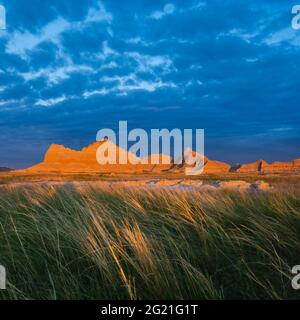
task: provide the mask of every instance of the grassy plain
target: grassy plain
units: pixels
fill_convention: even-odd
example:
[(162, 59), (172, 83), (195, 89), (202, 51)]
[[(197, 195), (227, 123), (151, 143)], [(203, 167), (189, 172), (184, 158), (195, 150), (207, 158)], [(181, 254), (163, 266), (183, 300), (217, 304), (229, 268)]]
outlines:
[(6, 187), (0, 188), (0, 264), (7, 268), (7, 291), (0, 291), (1, 299), (238, 299), (293, 299), (300, 295), (291, 288), (291, 267), (300, 263), (300, 196), (297, 182), (284, 184), (281, 188), (267, 192), (241, 192), (227, 191), (207, 192), (164, 189), (157, 190), (121, 188), (112, 189), (85, 185)]

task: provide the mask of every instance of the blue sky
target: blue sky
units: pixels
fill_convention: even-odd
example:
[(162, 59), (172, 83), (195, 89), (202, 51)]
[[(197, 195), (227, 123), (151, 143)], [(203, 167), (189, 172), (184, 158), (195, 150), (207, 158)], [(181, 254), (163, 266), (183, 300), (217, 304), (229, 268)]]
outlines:
[(7, 10), (7, 31), (0, 31), (0, 164), (21, 169), (41, 160), (50, 143), (59, 143), (76, 149), (94, 141), (98, 130), (105, 127), (116, 128), (119, 120), (127, 120), (131, 128), (204, 128), (206, 132), (206, 156), (232, 163), (251, 161), (262, 158), (269, 160), (289, 160), (300, 156), (300, 96), (300, 32), (291, 28), (291, 8), (298, 1), (260, 0), (244, 1), (198, 0), (174, 1), (132, 0), (127, 2), (114, 0), (101, 1), (93, 0), (78, 1), (68, 0), (0, 0)]

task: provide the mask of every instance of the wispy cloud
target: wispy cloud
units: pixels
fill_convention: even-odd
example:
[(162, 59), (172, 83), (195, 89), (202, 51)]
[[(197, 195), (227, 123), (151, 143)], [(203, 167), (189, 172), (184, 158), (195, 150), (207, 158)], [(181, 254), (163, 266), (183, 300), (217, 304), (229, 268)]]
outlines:
[(105, 59), (110, 58), (115, 57), (120, 55), (117, 51), (113, 49), (109, 46), (107, 41), (104, 41), (102, 45), (102, 51), (96, 55), (96, 59), (97, 58), (101, 60), (107, 60)]
[(260, 34), (259, 30), (252, 32), (247, 31), (234, 28), (235, 29), (231, 29), (229, 32), (225, 33), (220, 33), (217, 38), (224, 36), (233, 36), (241, 39), (245, 41), (246, 42), (250, 43), (254, 38)]
[(78, 73), (93, 73), (94, 69), (89, 66), (85, 65), (76, 65), (72, 63), (67, 65), (59, 67), (52, 67), (41, 69), (37, 71), (32, 71), (18, 74), (23, 77), (25, 81), (29, 81), (37, 79), (42, 77), (47, 79), (49, 85), (54, 85), (59, 83), (62, 81), (70, 78), (71, 74)]
[(145, 107), (144, 110), (146, 110), (151, 111), (157, 113), (159, 112), (172, 111), (180, 110), (182, 108), (179, 106), (170, 106), (160, 107), (156, 107), (152, 106), (154, 107)]
[(194, 5), (189, 9), (192, 10), (202, 10), (205, 6), (206, 8), (207, 3), (203, 1), (200, 1)]
[(100, 22), (104, 21), (110, 24), (112, 22), (113, 18), (111, 13), (107, 11), (105, 7), (102, 3), (103, 2), (98, 1), (98, 5), (97, 8), (90, 8), (86, 17), (83, 23), (84, 24), (96, 22)]
[(58, 45), (59, 45), (60, 41), (60, 37), (62, 34), (71, 30), (82, 30), (88, 25), (92, 23), (103, 22), (110, 24), (112, 20), (112, 15), (108, 12), (106, 10), (102, 3), (98, 2), (97, 8), (91, 8), (83, 21), (70, 22), (61, 17), (58, 18), (50, 22), (43, 27), (35, 33), (32, 33), (26, 30), (22, 30), (16, 31), (11, 35), (9, 36), (9, 40), (6, 46), (6, 53), (11, 54), (15, 54), (20, 56), (25, 60), (27, 56), (27, 53), (31, 51), (35, 48), (42, 43), (50, 41)]
[(165, 87), (174, 88), (177, 86), (172, 82), (164, 82), (161, 80), (149, 81), (143, 80), (133, 79), (132, 83), (124, 81), (121, 80), (119, 84), (116, 87), (117, 90), (121, 92), (126, 93), (129, 91), (138, 90), (144, 90), (149, 92), (153, 92), (159, 89)]
[(0, 86), (0, 92), (4, 92), (7, 88), (7, 86)]
[(0, 100), (0, 106), (5, 106), (14, 104), (20, 102), (20, 101), (12, 99), (8, 100)]
[(139, 79), (136, 74), (133, 73), (125, 76), (111, 76), (113, 77), (105, 76), (100, 79), (100, 80), (110, 86), (106, 88), (102, 88), (98, 90), (86, 91), (83, 96), (86, 98), (97, 95), (106, 95), (112, 93), (119, 95), (127, 95), (129, 92), (134, 91), (143, 90), (141, 91), (153, 92), (161, 88), (167, 87), (172, 88), (176, 88), (176, 86), (173, 82), (169, 81), (165, 82), (160, 79), (151, 80), (147, 80)]
[(136, 62), (137, 66), (136, 72), (138, 72), (153, 73), (156, 68), (160, 68), (165, 73), (170, 72), (171, 68), (173, 64), (172, 60), (167, 55), (161, 56), (142, 55), (138, 52), (126, 52), (125, 55), (128, 58), (132, 59)]
[(73, 62), (69, 55), (65, 53), (60, 50), (58, 50), (56, 57), (62, 63), (51, 66), (45, 68), (41, 68), (37, 70), (33, 68), (31, 71), (18, 73), (18, 75), (22, 77), (25, 81), (29, 81), (34, 80), (40, 78), (45, 78), (47, 81), (49, 86), (57, 84), (65, 80), (69, 79), (72, 74), (90, 74), (95, 72), (91, 66), (83, 64), (78, 65)]
[(103, 88), (104, 89), (89, 91), (85, 91), (83, 95), (84, 98), (87, 99), (91, 97), (96, 95), (100, 95), (104, 96), (110, 93), (110, 90)]
[(59, 37), (61, 33), (67, 30), (71, 27), (71, 24), (62, 18), (58, 18), (48, 24), (44, 27), (37, 33), (33, 34), (27, 31), (16, 31), (12, 36), (8, 42), (6, 49), (7, 54), (16, 54), (22, 56), (23, 58), (26, 57), (26, 52), (33, 50), (37, 46), (42, 43), (48, 41), (57, 42)]
[(103, 70), (110, 69), (114, 69), (118, 67), (118, 64), (114, 61), (112, 61), (108, 63), (102, 65), (100, 69)]
[(66, 96), (63, 95), (63, 96), (55, 98), (45, 99), (40, 99), (34, 104), (37, 106), (41, 106), (48, 107), (56, 105), (63, 102), (67, 100)]
[(163, 8), (162, 10), (158, 10), (153, 12), (150, 16), (151, 19), (160, 20), (166, 16), (174, 14), (175, 12), (180, 14), (185, 13), (190, 11), (194, 11), (201, 10), (207, 6), (206, 2), (202, 1), (200, 1), (195, 4), (191, 6), (179, 9), (176, 8), (174, 4), (170, 3), (166, 4)]
[(150, 17), (151, 18), (157, 20), (159, 20), (163, 18), (164, 16), (173, 14), (175, 11), (175, 6), (171, 3), (167, 3), (162, 10), (155, 11)]
[(264, 41), (267, 45), (279, 45), (283, 43), (288, 43), (294, 46), (300, 46), (300, 36), (298, 32), (289, 27), (278, 31), (273, 33), (267, 37)]

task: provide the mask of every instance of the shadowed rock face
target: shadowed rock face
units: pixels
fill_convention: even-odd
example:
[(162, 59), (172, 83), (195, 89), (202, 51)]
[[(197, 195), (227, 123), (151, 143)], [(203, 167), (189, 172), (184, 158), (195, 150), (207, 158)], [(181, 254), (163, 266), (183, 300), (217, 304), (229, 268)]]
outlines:
[(255, 162), (254, 163), (244, 164), (241, 165), (236, 167), (234, 171), (233, 169), (233, 172), (242, 173), (256, 173), (260, 172), (263, 165), (268, 164), (263, 160), (259, 160)]
[[(204, 161), (204, 169), (203, 173), (209, 174), (210, 173), (228, 173), (230, 169), (230, 165), (226, 163), (218, 161), (211, 160), (206, 157), (204, 157), (192, 150), (186, 150), (184, 154), (184, 159), (188, 159), (187, 161), (190, 163), (190, 161), (193, 163), (193, 159), (197, 159), (198, 158)], [(186, 161), (181, 159), (182, 163), (182, 164), (178, 165), (174, 165), (173, 169), (176, 171), (184, 172), (185, 169), (194, 167), (195, 165), (186, 163)]]

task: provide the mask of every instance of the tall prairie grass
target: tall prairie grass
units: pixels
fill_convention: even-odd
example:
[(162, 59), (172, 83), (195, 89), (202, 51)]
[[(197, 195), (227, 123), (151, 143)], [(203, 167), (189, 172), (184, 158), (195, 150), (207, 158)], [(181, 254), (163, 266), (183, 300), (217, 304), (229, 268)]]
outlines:
[(89, 186), (62, 186), (1, 189), (0, 196), (0, 263), (7, 269), (7, 290), (0, 292), (0, 298), (5, 299), (290, 299), (299, 297), (299, 293), (291, 288), (291, 267), (300, 263), (300, 196), (293, 192), (245, 193), (223, 191), (211, 193), (194, 191), (127, 189), (111, 190)]

